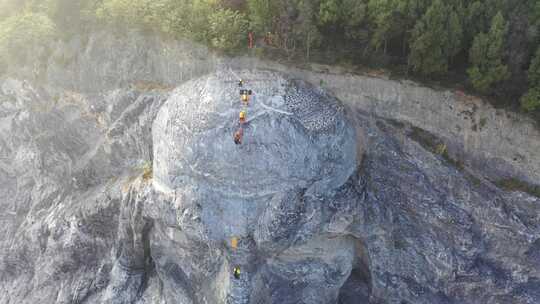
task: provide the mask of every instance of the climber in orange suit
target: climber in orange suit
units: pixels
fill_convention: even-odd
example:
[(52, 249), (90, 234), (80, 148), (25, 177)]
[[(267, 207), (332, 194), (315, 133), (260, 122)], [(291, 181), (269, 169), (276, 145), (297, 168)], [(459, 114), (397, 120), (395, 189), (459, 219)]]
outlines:
[(240, 145), (242, 143), (243, 135), (243, 128), (240, 127), (234, 134), (234, 141), (236, 145)]

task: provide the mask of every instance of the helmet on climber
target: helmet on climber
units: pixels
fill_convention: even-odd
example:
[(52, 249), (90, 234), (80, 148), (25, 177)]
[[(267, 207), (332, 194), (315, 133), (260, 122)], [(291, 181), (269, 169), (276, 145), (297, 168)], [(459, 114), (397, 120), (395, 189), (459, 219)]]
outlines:
[(235, 266), (233, 269), (233, 275), (235, 279), (240, 279), (240, 275), (241, 273), (240, 268), (239, 266)]
[(239, 115), (239, 120), (240, 124), (244, 124), (246, 121), (246, 111), (241, 111)]

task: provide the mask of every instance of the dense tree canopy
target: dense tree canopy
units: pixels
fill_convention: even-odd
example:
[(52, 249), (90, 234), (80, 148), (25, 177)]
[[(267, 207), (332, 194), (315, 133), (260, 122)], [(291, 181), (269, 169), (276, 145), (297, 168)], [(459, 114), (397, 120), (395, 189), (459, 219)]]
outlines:
[(459, 18), (456, 13), (450, 5), (446, 5), (440, 0), (435, 0), (422, 18), (416, 25), (413, 31), (411, 49), (411, 53), (409, 59), (410, 64), (414, 70), (426, 75), (434, 74), (447, 73), (450, 59), (458, 53), (461, 49), (463, 30)]
[(212, 13), (209, 18), (209, 36), (211, 44), (214, 47), (221, 50), (229, 50), (238, 48), (240, 44), (243, 44), (244, 39), (244, 35), (247, 31), (248, 23), (247, 19), (243, 13), (229, 9), (219, 9)]
[(277, 8), (275, 5), (275, 1), (269, 0), (247, 0), (248, 6), (248, 12), (251, 17), (251, 24), (253, 28), (260, 32), (265, 32), (271, 29), (274, 17), (277, 15)]
[(472, 83), (475, 88), (482, 92), (488, 92), (493, 85), (509, 77), (508, 67), (503, 64), (503, 54), (504, 40), (507, 34), (508, 27), (502, 14), (498, 13), (493, 19), (492, 25), (490, 30), (487, 34), (483, 33), (479, 33), (475, 38), (470, 53), (470, 59), (472, 67), (467, 70)]
[(137, 28), (178, 38), (189, 38), (228, 52), (239, 51), (246, 45), (248, 32), (253, 31), (257, 39), (267, 36), (272, 36), (270, 47), (294, 58), (325, 60), (324, 54), (329, 57), (348, 51), (348, 62), (385, 64), (389, 68), (402, 67), (425, 79), (438, 79), (450, 75), (463, 75), (470, 87), (482, 93), (512, 101), (521, 100), (522, 108), (531, 111), (539, 111), (540, 82), (535, 75), (540, 75), (540, 61), (538, 53), (540, 28), (540, 2), (535, 0), (319, 0), (71, 0), (0, 0), (0, 49), (4, 63), (13, 61), (8, 56), (25, 57), (15, 50), (23, 43), (27, 45), (43, 44), (48, 39), (64, 39), (99, 28)]

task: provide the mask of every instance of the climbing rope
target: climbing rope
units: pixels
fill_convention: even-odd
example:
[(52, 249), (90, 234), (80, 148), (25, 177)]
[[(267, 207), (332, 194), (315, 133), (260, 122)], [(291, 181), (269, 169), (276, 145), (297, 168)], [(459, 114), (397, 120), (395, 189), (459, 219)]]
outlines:
[[(257, 101), (261, 106), (267, 110), (282, 114), (291, 116), (293, 113), (286, 111), (278, 109), (277, 109), (266, 104), (261, 100)], [(228, 70), (232, 76), (236, 78), (239, 82), (240, 83), (244, 84), (246, 82), (238, 76), (230, 67)], [(252, 89), (251, 90), (251, 95), (256, 96), (262, 96)]]

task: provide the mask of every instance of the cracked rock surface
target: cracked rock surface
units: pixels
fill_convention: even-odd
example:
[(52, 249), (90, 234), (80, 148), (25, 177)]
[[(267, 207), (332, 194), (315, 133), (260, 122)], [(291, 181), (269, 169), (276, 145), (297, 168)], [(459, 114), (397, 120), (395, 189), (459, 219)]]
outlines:
[[(518, 192), (504, 192), (479, 175), (421, 147), (407, 126), (348, 109), (322, 89), (271, 71), (233, 71), (224, 69), (170, 89), (129, 86), (96, 94), (52, 90), (14, 79), (1, 80), (0, 85), (0, 303), (340, 303), (396, 303), (506, 303), (529, 304), (540, 303), (540, 199)], [(243, 144), (237, 147), (232, 139), (241, 106), (235, 74), (247, 80), (246, 87), (253, 90)], [(233, 267), (242, 269), (239, 280), (232, 276)], [(233, 236), (239, 239), (237, 249), (230, 246)]]

